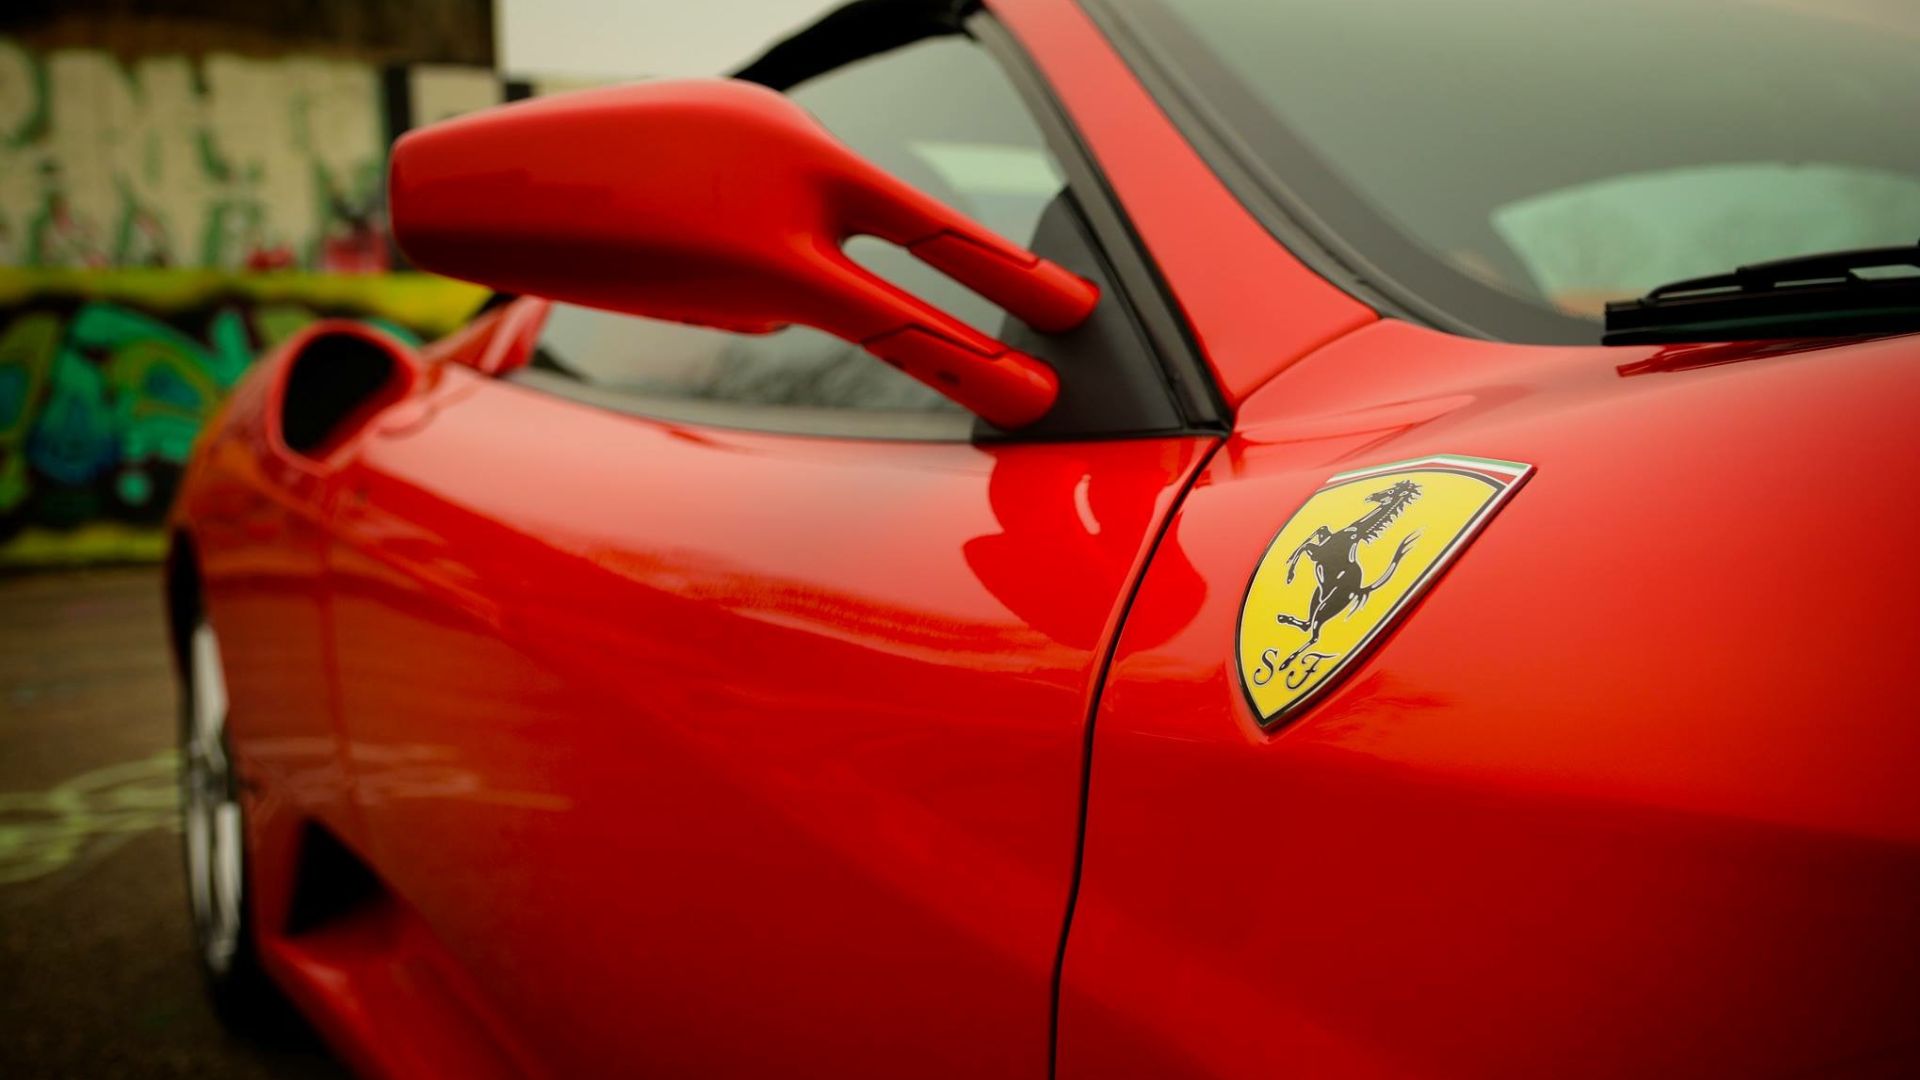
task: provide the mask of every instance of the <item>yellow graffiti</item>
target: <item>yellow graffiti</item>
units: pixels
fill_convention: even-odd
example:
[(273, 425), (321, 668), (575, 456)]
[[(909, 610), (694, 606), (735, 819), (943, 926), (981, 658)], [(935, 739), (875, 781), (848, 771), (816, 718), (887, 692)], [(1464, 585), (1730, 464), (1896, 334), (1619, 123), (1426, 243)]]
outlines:
[(22, 883), (46, 876), (82, 860), (99, 857), (138, 832), (178, 829), (178, 786), (176, 753), (170, 750), (139, 760), (88, 771), (46, 791), (0, 793), (0, 884)]
[(69, 529), (55, 529), (29, 526), (0, 546), (0, 568), (42, 568), (80, 566), (105, 563), (157, 563), (165, 556), (168, 538), (160, 528), (109, 522), (91, 522)]
[(424, 273), (341, 275), (302, 272), (240, 273), (212, 270), (123, 269), (103, 271), (0, 266), (0, 308), (16, 308), (47, 295), (77, 296), (163, 312), (228, 300), (248, 304), (297, 304), (311, 308), (350, 310), (360, 317), (384, 319), (407, 326), (430, 338), (458, 329), (487, 295), (485, 288)]

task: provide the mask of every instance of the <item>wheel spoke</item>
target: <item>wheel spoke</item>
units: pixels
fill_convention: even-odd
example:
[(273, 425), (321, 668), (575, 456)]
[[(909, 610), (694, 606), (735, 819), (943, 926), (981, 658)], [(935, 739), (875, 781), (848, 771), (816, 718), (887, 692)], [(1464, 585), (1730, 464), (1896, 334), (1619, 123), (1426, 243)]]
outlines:
[(243, 881), (243, 853), (240, 808), (236, 802), (226, 801), (218, 805), (213, 818), (212, 879), (214, 936), (210, 944), (220, 955), (222, 961), (230, 957), (238, 939), (240, 925)]
[(202, 799), (191, 792), (196, 780), (188, 778), (189, 792), (185, 815), (184, 832), (190, 900), (197, 925), (204, 926), (211, 920), (212, 904), (210, 875), (211, 871), (211, 829), (210, 816)]
[(203, 746), (216, 745), (223, 729), (228, 705), (219, 645), (211, 626), (203, 622), (195, 628), (191, 643), (191, 656), (193, 693), (193, 735)]
[(190, 898), (204, 959), (215, 972), (226, 972), (239, 945), (245, 889), (245, 849), (242, 810), (235, 798), (225, 740), (228, 701), (218, 640), (211, 626), (204, 622), (196, 626), (190, 640), (188, 730), (183, 733), (182, 760), (183, 827)]

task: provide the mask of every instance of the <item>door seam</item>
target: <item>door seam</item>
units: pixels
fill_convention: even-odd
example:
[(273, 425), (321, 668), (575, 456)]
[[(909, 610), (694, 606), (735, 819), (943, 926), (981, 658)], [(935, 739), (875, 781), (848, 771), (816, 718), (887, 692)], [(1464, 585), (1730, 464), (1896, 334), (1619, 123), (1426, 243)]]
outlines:
[(1178, 479), (1171, 499), (1126, 583), (1124, 596), (1116, 607), (1090, 687), (1083, 728), (1079, 792), (1072, 861), (1062, 925), (1050, 978), (1047, 1075), (1050, 1079), (1058, 1076), (1060, 1052), (1059, 1035), (1065, 960), (1078, 898), (1085, 856), (1095, 724), (1120, 638), (1146, 577), (1189, 492), (1227, 439), (1216, 436), (1208, 441), (1184, 475)]

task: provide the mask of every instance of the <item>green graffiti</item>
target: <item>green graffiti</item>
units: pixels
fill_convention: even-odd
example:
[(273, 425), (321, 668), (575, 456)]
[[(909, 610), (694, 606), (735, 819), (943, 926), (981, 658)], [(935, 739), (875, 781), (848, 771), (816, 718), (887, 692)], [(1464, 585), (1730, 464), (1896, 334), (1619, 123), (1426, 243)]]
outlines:
[[(176, 271), (30, 271), (10, 279), (0, 270), (0, 564), (44, 561), (33, 551), (51, 551), (46, 533), (74, 534), (74, 551), (96, 542), (77, 535), (94, 525), (145, 535), (163, 523), (197, 436), (260, 354), (322, 318), (352, 318), (372, 323), (411, 345), (460, 325), (484, 294), (470, 286), (422, 275), (257, 277)], [(100, 549), (100, 558), (116, 558), (125, 549), (116, 542)]]
[[(112, 402), (112, 419), (119, 461), (136, 466), (156, 458), (176, 465), (185, 461), (198, 430), (246, 368), (248, 356), (243, 327), (236, 330), (237, 315), (227, 310), (215, 316), (208, 336), (215, 346), (205, 346), (151, 316), (109, 304), (93, 303), (80, 308), (68, 330), (70, 346), (99, 357)], [(130, 488), (122, 477), (121, 490), (142, 492), (138, 502), (144, 504), (153, 485), (139, 480)]]
[[(197, 436), (246, 371), (256, 350), (280, 341), (322, 316), (299, 303), (277, 303), (250, 311), (245, 305), (225, 301), (166, 316), (106, 300), (80, 302), (67, 317), (52, 311), (27, 311), (0, 327), (0, 537), (30, 523), (68, 529), (101, 518), (139, 525), (159, 522)], [(410, 344), (419, 342), (419, 334), (387, 319), (376, 322)]]
[(157, 317), (114, 304), (97, 302), (84, 305), (73, 320), (68, 333), (74, 344), (83, 349), (115, 350), (134, 348), (156, 350), (192, 360), (214, 378), (221, 389), (235, 384), (247, 365), (252, 351), (238, 313), (227, 309), (216, 314), (209, 325), (207, 346)]
[(60, 319), (50, 314), (30, 314), (15, 321), (0, 338), (0, 515), (21, 503), (28, 490), (27, 464), (24, 451), (30, 422), (34, 417), (33, 406), (49, 376), (60, 335)]
[[(219, 311), (211, 320), (207, 334), (215, 377), (223, 389), (230, 388), (237, 382), (250, 362), (256, 347), (250, 342), (244, 314), (232, 308), (226, 308)], [(263, 337), (259, 347), (264, 348), (268, 345)]]
[(89, 771), (42, 792), (0, 793), (0, 884), (20, 883), (44, 877), (83, 860), (97, 857), (139, 832), (178, 828), (178, 786), (176, 753), (167, 750), (147, 758)]
[(100, 371), (77, 352), (63, 344), (56, 355), (47, 398), (27, 445), (29, 461), (54, 482), (72, 487), (84, 485), (110, 468), (115, 456), (112, 416), (106, 402), (106, 383)]

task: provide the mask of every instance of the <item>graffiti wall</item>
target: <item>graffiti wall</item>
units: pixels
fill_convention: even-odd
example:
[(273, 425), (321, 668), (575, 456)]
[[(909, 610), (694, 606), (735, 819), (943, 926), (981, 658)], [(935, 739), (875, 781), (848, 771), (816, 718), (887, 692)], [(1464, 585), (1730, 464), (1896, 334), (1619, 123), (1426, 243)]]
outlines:
[(437, 336), (457, 326), (484, 296), (477, 288), (421, 274), (359, 276), (162, 271), (81, 272), (0, 270), (0, 566), (157, 557), (163, 544), (157, 527), (164, 518), (193, 439), (257, 354), (319, 317), (342, 316), (368, 319), (408, 339)]
[(385, 150), (398, 130), (532, 92), (483, 68), (437, 65), (386, 66), (319, 56), (159, 55), (128, 59), (88, 47), (35, 51), (0, 36), (0, 566), (158, 556), (164, 517), (194, 435), (259, 352), (317, 317), (344, 316), (372, 319), (406, 336), (433, 336), (454, 328), (479, 301), (478, 290), (397, 268), (384, 217)]
[(21, 266), (162, 266), (264, 269), (294, 267), (365, 272), (385, 268), (386, 245), (378, 222), (385, 143), (380, 73), (367, 64), (307, 57), (261, 59), (227, 55), (147, 57), (127, 64), (98, 49), (61, 49), (40, 55), (0, 38), (0, 261)]

